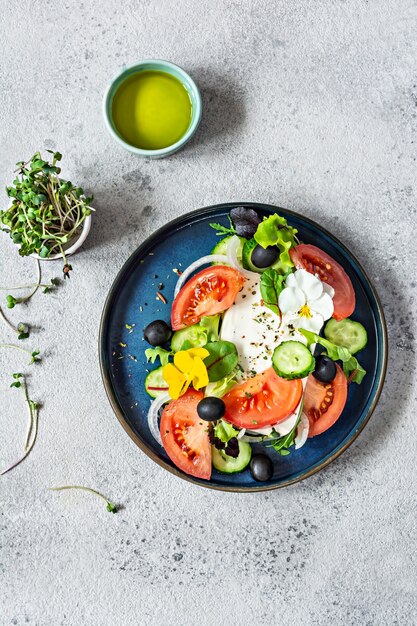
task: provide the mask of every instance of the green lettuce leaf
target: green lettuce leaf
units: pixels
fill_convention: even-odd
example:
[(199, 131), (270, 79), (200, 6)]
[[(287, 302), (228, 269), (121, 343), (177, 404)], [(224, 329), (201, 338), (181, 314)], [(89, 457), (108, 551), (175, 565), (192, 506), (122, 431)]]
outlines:
[(217, 341), (219, 339), (219, 335), (218, 331), (220, 319), (220, 315), (216, 315), (212, 316), (203, 317), (199, 323), (185, 328), (175, 332), (172, 337), (171, 342), (171, 349), (175, 352), (192, 348), (203, 347), (209, 342)]
[(287, 220), (277, 214), (273, 214), (260, 223), (254, 235), (256, 242), (264, 248), (273, 245), (277, 245), (281, 242), (290, 242), (292, 246), (297, 245), (296, 235), (298, 230), (288, 225)]
[(297, 424), (287, 435), (274, 439), (269, 443), (267, 447), (273, 447), (276, 452), (282, 456), (286, 456), (290, 454), (290, 448), (295, 444), (295, 440), (298, 422)]
[(210, 381), (206, 387), (205, 396), (214, 396), (220, 398), (230, 391), (237, 383), (236, 373), (234, 370), (218, 381), (210, 383)]
[(329, 357), (334, 361), (341, 360), (343, 365), (343, 370), (346, 376), (352, 382), (360, 384), (366, 374), (366, 370), (361, 366), (355, 356), (352, 355), (347, 348), (339, 346), (312, 332), (303, 329), (299, 329), (301, 333), (305, 336), (309, 344), (318, 343), (325, 348)]
[(236, 348), (232, 342), (224, 341), (208, 342), (204, 347), (210, 353), (204, 360), (210, 382), (216, 382), (228, 375), (234, 370), (238, 363), (238, 356)]
[(220, 315), (214, 315), (210, 316), (202, 317), (199, 323), (199, 326), (207, 331), (207, 342), (211, 342), (218, 341), (219, 337), (219, 329)]
[(177, 352), (181, 350), (185, 350), (193, 348), (203, 347), (207, 342), (207, 330), (198, 324), (197, 325), (193, 325), (175, 332), (171, 339), (171, 348), (173, 352)]
[(298, 241), (296, 235), (298, 230), (288, 225), (286, 219), (274, 213), (260, 223), (254, 236), (255, 241), (264, 248), (275, 245), (279, 248), (280, 253), (279, 262), (274, 268), (284, 275), (294, 265), (290, 258), (289, 251), (292, 247), (296, 246)]
[(167, 364), (169, 360), (169, 357), (174, 353), (164, 349), (160, 347), (155, 347), (153, 348), (149, 348), (145, 350), (145, 355), (148, 361), (148, 362), (155, 363), (156, 359), (159, 357), (161, 365), (163, 366)]
[(284, 287), (284, 281), (286, 277), (280, 274), (274, 269), (269, 269), (262, 273), (260, 284), (260, 291), (264, 305), (271, 309), (276, 315), (280, 315), (278, 300), (280, 294)]
[(240, 430), (235, 429), (232, 425), (225, 420), (221, 419), (217, 423), (213, 430), (214, 436), (219, 438), (222, 442), (226, 443), (234, 437), (236, 437)]

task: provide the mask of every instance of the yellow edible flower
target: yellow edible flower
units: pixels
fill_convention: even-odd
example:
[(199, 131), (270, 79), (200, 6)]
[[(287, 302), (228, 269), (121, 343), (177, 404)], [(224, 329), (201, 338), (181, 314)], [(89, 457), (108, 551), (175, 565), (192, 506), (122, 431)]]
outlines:
[(175, 400), (185, 393), (191, 383), (195, 389), (200, 389), (208, 384), (208, 375), (206, 367), (203, 361), (210, 353), (204, 348), (192, 348), (187, 350), (182, 350), (174, 354), (174, 363), (169, 363), (164, 366), (162, 373), (164, 379), (169, 386), (168, 394)]

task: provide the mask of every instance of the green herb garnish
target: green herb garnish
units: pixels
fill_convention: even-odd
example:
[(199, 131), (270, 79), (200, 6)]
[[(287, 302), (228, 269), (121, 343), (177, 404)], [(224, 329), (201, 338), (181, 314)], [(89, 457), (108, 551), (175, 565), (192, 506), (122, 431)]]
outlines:
[(296, 425), (287, 435), (274, 439), (269, 442), (268, 447), (273, 447), (276, 452), (282, 456), (286, 456), (290, 454), (290, 449), (295, 443), (295, 439), (297, 427)]
[(234, 235), (236, 234), (236, 230), (234, 226), (230, 216), (228, 216), (228, 218), (230, 226), (226, 227), (218, 223), (210, 223), (209, 226), (218, 232), (215, 234), (219, 236), (226, 235)]

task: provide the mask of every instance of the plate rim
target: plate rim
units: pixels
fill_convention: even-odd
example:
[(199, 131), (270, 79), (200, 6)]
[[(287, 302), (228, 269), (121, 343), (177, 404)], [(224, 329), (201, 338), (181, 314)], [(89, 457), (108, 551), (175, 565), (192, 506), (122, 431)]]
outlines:
[[(356, 256), (332, 233), (307, 216), (292, 210), (270, 204), (251, 202), (226, 202), (200, 208), (186, 213), (165, 223), (136, 247), (123, 264), (113, 281), (104, 303), (99, 326), (98, 347), (100, 371), (106, 394), (110, 404), (118, 420), (124, 429), (137, 446), (150, 458), (160, 466), (174, 475), (194, 485), (218, 491), (240, 493), (248, 493), (268, 491), (284, 488), (306, 479), (322, 470), (344, 453), (355, 441), (367, 425), (378, 403), (386, 377), (388, 357), (388, 337), (386, 321), (380, 298), (372, 282)], [(244, 486), (231, 486), (214, 484), (209, 481), (199, 481), (177, 469), (158, 457), (138, 436), (128, 423), (116, 398), (111, 381), (109, 373), (105, 364), (105, 327), (114, 294), (126, 269), (135, 257), (149, 246), (149, 240), (154, 239), (181, 224), (187, 219), (202, 216), (216, 210), (232, 208), (235, 206), (263, 209), (273, 212), (283, 211), (287, 214), (300, 219), (311, 225), (336, 242), (341, 248), (357, 265), (361, 271), (371, 291), (376, 303), (382, 330), (381, 369), (377, 389), (362, 424), (342, 446), (316, 466), (304, 473), (275, 484), (254, 486), (249, 488)]]

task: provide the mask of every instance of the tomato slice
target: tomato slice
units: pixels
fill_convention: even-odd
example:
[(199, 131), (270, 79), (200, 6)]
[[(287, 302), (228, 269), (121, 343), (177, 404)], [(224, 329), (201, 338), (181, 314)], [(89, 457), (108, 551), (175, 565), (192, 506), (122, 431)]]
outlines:
[(204, 395), (201, 391), (188, 390), (184, 395), (168, 404), (163, 411), (160, 424), (160, 434), (166, 452), (175, 465), (184, 472), (193, 476), (208, 480), (210, 479), (212, 467), (211, 458), (211, 447), (208, 435), (208, 423), (201, 420), (197, 413), (197, 405)]
[(303, 391), (301, 379), (287, 380), (279, 377), (271, 367), (264, 372), (255, 376), (236, 386), (222, 398), (226, 406), (225, 419), (241, 428), (256, 429), (281, 422), (294, 412), (301, 398)]
[(290, 257), (296, 267), (305, 269), (312, 274), (317, 274), (320, 279), (332, 286), (335, 291), (333, 300), (334, 308), (333, 317), (337, 320), (341, 320), (351, 315), (354, 311), (356, 302), (354, 289), (351, 280), (342, 267), (332, 257), (316, 246), (308, 244), (301, 244), (290, 250)]
[(337, 371), (335, 379), (330, 383), (323, 383), (319, 381), (311, 374), (308, 379), (305, 391), (304, 407), (303, 410), (308, 417), (310, 426), (309, 437), (313, 437), (324, 432), (332, 426), (339, 418), (346, 404), (348, 387), (346, 377), (341, 367), (336, 363)]
[(184, 285), (173, 302), (171, 316), (171, 325), (173, 330), (178, 330), (198, 323), (203, 316), (215, 315), (231, 307), (235, 300), (245, 281), (244, 276), (237, 270), (227, 266), (217, 265), (203, 270), (197, 274)]

